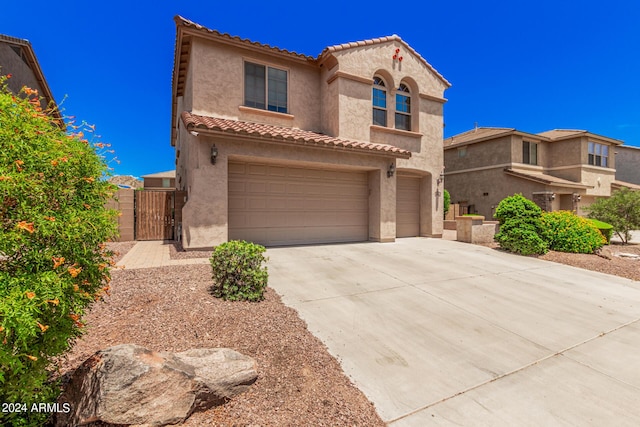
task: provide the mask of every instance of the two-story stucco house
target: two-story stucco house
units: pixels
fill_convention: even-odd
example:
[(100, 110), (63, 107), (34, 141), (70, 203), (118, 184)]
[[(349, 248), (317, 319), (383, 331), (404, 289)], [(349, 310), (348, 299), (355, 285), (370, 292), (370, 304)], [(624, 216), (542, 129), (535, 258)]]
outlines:
[(184, 248), (208, 248), (232, 239), (242, 239), (268, 245), (363, 241), (389, 242), (404, 236), (442, 236), (443, 96), (450, 84), (431, 65), (397, 35), (328, 47), (315, 58), (213, 31), (178, 16), (174, 67), (171, 142), (176, 152), (176, 188), (187, 192), (180, 228)]
[(444, 143), (446, 174), (446, 188), (450, 192), (452, 201), (468, 207), (468, 211), (492, 218), (497, 204), (504, 198), (520, 192), (546, 210), (570, 210), (585, 215), (583, 208), (594, 202), (597, 197), (609, 197), (612, 191), (622, 186), (634, 187), (616, 180), (615, 150), (619, 147), (622, 141), (580, 130), (553, 130), (535, 134), (523, 132), (510, 128), (495, 128), (481, 127), (447, 138)]

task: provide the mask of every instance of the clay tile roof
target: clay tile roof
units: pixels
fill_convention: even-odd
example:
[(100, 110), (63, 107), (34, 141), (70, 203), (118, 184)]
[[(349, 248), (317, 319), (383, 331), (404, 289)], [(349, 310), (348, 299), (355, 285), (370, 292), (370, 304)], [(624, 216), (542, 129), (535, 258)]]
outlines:
[(177, 25), (193, 29), (225, 39), (232, 41), (240, 42), (244, 44), (267, 49), (273, 51), (286, 54), (311, 61), (315, 61), (315, 58), (309, 56), (273, 46), (252, 41), (248, 39), (243, 39), (238, 36), (233, 36), (227, 33), (222, 33), (216, 30), (210, 29), (185, 18), (177, 14), (174, 18)]
[(422, 56), (396, 34), (392, 34), (394, 35), (346, 43), (326, 47), (317, 58), (322, 58), (325, 54), (336, 52), (347, 49), (366, 46), (388, 42), (392, 42), (396, 41), (402, 44), (408, 51), (414, 55), (444, 83), (449, 87), (451, 87), (451, 83), (426, 61)]
[(313, 146), (327, 148), (341, 148), (356, 151), (363, 151), (372, 154), (381, 154), (392, 157), (407, 158), (411, 157), (411, 152), (391, 145), (371, 143), (338, 138), (314, 132), (294, 128), (290, 128), (259, 123), (248, 122), (196, 115), (184, 111), (182, 115), (182, 120), (189, 130), (202, 129), (216, 132), (243, 135), (285, 143), (308, 146)]

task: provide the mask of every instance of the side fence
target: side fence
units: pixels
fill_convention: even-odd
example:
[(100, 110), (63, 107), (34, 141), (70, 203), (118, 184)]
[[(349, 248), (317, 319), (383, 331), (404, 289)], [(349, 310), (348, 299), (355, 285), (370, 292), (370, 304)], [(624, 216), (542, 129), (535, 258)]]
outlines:
[(106, 207), (110, 209), (115, 209), (121, 212), (121, 214), (118, 218), (118, 223), (120, 235), (117, 241), (133, 241), (135, 236), (134, 233), (134, 189), (118, 189), (114, 198), (107, 202)]

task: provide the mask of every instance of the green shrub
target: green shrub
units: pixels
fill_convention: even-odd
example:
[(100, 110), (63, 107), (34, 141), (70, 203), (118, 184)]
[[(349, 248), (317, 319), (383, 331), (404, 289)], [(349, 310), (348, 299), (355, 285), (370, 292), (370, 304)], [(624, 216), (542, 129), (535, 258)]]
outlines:
[(499, 243), (501, 248), (524, 255), (545, 254), (549, 248), (547, 244), (540, 235), (537, 227), (533, 224), (516, 219), (509, 219), (500, 225), (500, 231), (494, 236), (495, 240)]
[(555, 211), (542, 213), (543, 235), (551, 250), (574, 253), (592, 253), (606, 243), (606, 239), (599, 231), (588, 219), (582, 218), (569, 211)]
[(444, 190), (443, 191), (443, 209), (445, 218), (450, 208), (450, 194), (446, 189)]
[[(109, 289), (111, 254), (103, 243), (117, 234), (116, 212), (103, 207), (116, 188), (102, 179), (108, 169), (103, 159), (96, 151), (96, 144), (90, 144), (76, 125), (73, 134), (67, 134), (56, 120), (42, 110), (36, 91), (26, 88), (17, 96), (6, 90), (6, 77), (0, 77), (0, 216), (0, 367), (0, 402), (13, 403), (53, 403), (57, 395), (56, 385), (47, 381), (55, 359), (68, 350), (71, 344), (83, 331), (82, 317), (87, 307)], [(40, 425), (47, 414), (29, 413), (0, 413), (0, 425)]]
[(542, 225), (540, 221), (542, 210), (533, 202), (527, 199), (520, 194), (517, 194), (506, 198), (501, 201), (496, 209), (495, 217), (500, 221), (500, 230), (493, 238), (499, 243), (501, 247), (512, 252), (524, 255), (541, 254), (546, 253), (548, 249), (548, 245), (540, 235)]
[(262, 254), (266, 251), (263, 246), (244, 241), (230, 241), (217, 246), (214, 250), (210, 259), (213, 272), (213, 279), (214, 283), (210, 290), (215, 297), (233, 301), (239, 300), (258, 301), (263, 299), (264, 290), (267, 284), (268, 275), (266, 266), (261, 268), (263, 262), (268, 261)]
[(589, 219), (590, 223), (596, 227), (605, 238), (606, 239), (606, 243), (609, 245), (613, 230), (613, 225), (609, 224), (605, 222), (594, 219)]
[(522, 220), (528, 223), (536, 225), (542, 213), (542, 209), (532, 201), (519, 194), (515, 194), (502, 200), (496, 208), (495, 217), (502, 223), (508, 219), (517, 219)]

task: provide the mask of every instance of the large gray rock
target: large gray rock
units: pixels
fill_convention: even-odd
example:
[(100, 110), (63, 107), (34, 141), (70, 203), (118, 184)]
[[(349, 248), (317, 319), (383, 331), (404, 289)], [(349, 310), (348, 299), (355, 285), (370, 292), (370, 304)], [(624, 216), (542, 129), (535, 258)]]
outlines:
[(222, 403), (247, 389), (257, 378), (256, 364), (253, 359), (232, 350), (223, 348), (211, 349), (195, 349), (179, 353), (157, 353), (140, 346), (127, 344), (112, 347), (98, 352), (82, 364), (73, 374), (59, 400), (60, 404), (69, 403), (72, 409), (69, 414), (58, 414), (56, 426), (84, 425), (95, 423), (122, 425), (160, 426), (182, 422), (195, 411), (205, 410)]

